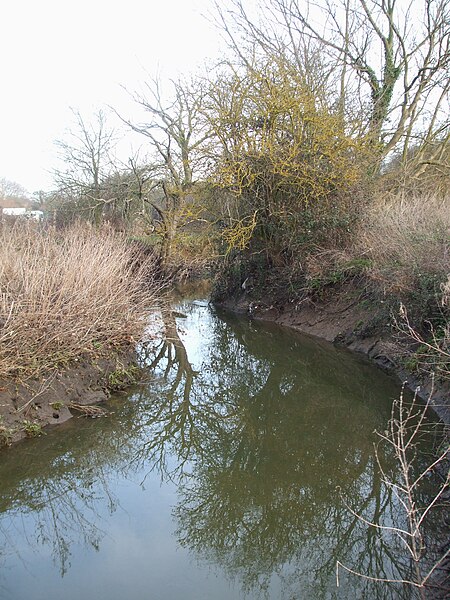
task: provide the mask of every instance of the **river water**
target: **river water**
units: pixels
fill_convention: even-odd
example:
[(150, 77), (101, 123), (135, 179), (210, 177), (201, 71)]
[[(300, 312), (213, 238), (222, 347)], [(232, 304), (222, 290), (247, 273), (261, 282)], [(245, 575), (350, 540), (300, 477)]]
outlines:
[[(326, 344), (280, 328), (218, 313), (201, 300), (180, 301), (175, 317), (165, 322), (169, 339), (158, 339), (141, 350), (150, 381), (128, 393), (109, 400), (109, 416), (98, 419), (74, 419), (38, 439), (28, 440), (0, 454), (0, 598), (7, 600), (145, 600), (316, 599), (409, 598), (409, 589), (372, 582), (341, 572), (339, 588), (335, 576), (337, 560), (364, 574), (384, 578), (404, 576), (407, 563), (396, 539), (360, 521), (354, 513), (384, 525), (402, 524), (401, 510), (390, 492), (383, 486), (374, 455), (375, 430), (383, 431), (390, 416), (391, 401), (400, 394), (399, 384), (360, 358)], [(384, 471), (395, 476), (396, 464), (388, 449), (379, 447)]]

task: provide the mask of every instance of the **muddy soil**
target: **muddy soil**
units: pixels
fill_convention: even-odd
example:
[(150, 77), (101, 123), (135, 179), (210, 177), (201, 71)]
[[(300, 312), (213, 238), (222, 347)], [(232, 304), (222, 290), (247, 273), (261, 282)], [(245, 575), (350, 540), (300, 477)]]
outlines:
[(38, 379), (0, 381), (0, 447), (8, 445), (25, 437), (39, 435), (44, 427), (63, 423), (75, 415), (86, 415), (95, 416), (104, 412), (96, 406), (106, 401), (111, 392), (131, 383), (132, 375), (135, 371), (136, 357), (134, 348), (120, 354), (106, 358), (99, 358), (94, 362), (81, 359), (68, 368), (61, 370), (55, 370)]

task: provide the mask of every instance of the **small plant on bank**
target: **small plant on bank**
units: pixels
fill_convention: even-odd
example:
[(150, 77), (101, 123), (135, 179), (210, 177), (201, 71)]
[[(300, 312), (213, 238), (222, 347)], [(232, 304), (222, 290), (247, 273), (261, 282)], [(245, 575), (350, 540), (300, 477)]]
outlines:
[(8, 446), (11, 444), (14, 431), (13, 429), (9, 428), (4, 425), (2, 416), (0, 414), (0, 448), (5, 447), (3, 446)]
[(138, 366), (134, 365), (130, 365), (129, 367), (125, 368), (118, 368), (109, 374), (108, 378), (109, 388), (113, 390), (120, 390), (129, 385), (137, 382), (139, 378), (140, 370)]
[[(362, 258), (351, 258), (353, 259), (341, 261), (330, 269), (326, 270), (321, 266), (319, 275), (312, 276), (307, 279), (308, 289), (312, 294), (320, 295), (326, 288), (331, 286), (340, 285), (357, 277), (365, 274), (366, 270), (370, 268), (372, 262), (368, 259)], [(321, 256), (316, 257), (310, 257), (310, 260), (320, 261)]]
[(27, 437), (38, 437), (44, 434), (42, 427), (39, 423), (27, 420), (23, 420), (23, 426), (25, 433)]

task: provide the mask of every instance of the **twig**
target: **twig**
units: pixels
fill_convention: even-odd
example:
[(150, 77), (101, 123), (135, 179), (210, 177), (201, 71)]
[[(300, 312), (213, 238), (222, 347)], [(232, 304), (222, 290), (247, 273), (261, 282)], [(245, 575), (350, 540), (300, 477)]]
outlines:
[(357, 576), (371, 581), (387, 583), (405, 584), (413, 586), (422, 589), (424, 586), (423, 582), (419, 583), (416, 583), (413, 581), (401, 579), (397, 579), (379, 578), (367, 575), (353, 570), (348, 567), (339, 561), (337, 561), (336, 566), (336, 578), (337, 588), (340, 584), (339, 579), (339, 567), (343, 568), (343, 569), (352, 574)]
[(39, 390), (36, 394), (31, 397), (32, 398), (16, 411), (17, 413), (21, 413), (25, 411), (37, 398), (47, 391), (52, 383), (56, 377), (57, 372), (56, 370), (50, 378), (45, 380), (42, 384)]

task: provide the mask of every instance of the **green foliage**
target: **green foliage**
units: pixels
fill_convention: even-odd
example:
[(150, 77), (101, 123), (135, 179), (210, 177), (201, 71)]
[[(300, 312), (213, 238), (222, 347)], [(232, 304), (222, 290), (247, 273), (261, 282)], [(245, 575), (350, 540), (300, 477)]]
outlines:
[(435, 273), (417, 273), (414, 286), (409, 293), (405, 302), (409, 308), (410, 316), (415, 323), (421, 323), (425, 319), (429, 321), (435, 326), (445, 325), (446, 319), (439, 300), (442, 281), (442, 275)]
[(66, 405), (63, 402), (59, 401), (49, 404), (55, 411), (58, 411)]
[(3, 420), (3, 418), (0, 414), (0, 448), (5, 446), (9, 446), (11, 444), (12, 440), (12, 436), (14, 432), (13, 429), (9, 428), (5, 426)]
[(414, 353), (413, 353), (403, 358), (402, 361), (403, 364), (406, 369), (411, 372), (417, 372), (419, 371), (420, 361), (418, 354)]
[(23, 427), (27, 437), (38, 437), (45, 434), (43, 433), (42, 426), (38, 423), (33, 421), (25, 420), (23, 422)]
[(308, 287), (310, 292), (316, 295), (320, 295), (327, 287), (338, 285), (343, 283), (357, 276), (364, 274), (367, 269), (371, 267), (371, 262), (369, 259), (361, 258), (353, 258), (353, 259), (343, 262), (330, 270), (324, 270), (319, 276), (308, 278)]
[(140, 374), (140, 370), (138, 366), (134, 365), (130, 365), (127, 367), (119, 367), (110, 373), (108, 377), (108, 385), (111, 390), (119, 390), (123, 389), (128, 386), (137, 382)]

